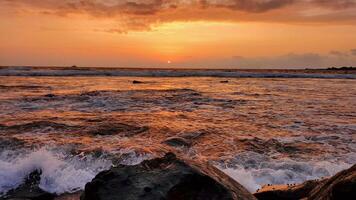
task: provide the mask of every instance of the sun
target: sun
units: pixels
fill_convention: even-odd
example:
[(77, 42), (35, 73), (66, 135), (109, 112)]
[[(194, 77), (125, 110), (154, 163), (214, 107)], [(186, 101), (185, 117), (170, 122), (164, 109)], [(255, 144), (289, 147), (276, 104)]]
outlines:
[(166, 62), (169, 64), (173, 63), (169, 60)]

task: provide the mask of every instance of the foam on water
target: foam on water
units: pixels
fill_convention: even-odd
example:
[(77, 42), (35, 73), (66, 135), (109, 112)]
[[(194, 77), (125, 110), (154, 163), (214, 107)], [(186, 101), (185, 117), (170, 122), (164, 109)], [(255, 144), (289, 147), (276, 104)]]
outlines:
[(30, 173), (37, 169), (42, 171), (40, 184), (39, 187), (48, 192), (60, 194), (67, 192), (74, 192), (84, 188), (85, 184), (93, 179), (96, 174), (111, 167), (112, 163), (108, 160), (100, 158), (95, 158), (91, 156), (75, 156), (67, 157), (64, 153), (52, 151), (44, 148), (25, 154), (19, 154), (19, 152), (4, 151), (0, 156), (0, 194), (3, 194), (10, 190), (19, 186)]
[[(240, 183), (251, 192), (254, 192), (258, 189), (267, 184), (286, 184), (301, 183), (307, 180), (312, 180), (324, 177), (329, 177), (334, 175), (338, 172), (350, 167), (352, 165), (347, 161), (297, 161), (289, 159), (282, 159), (276, 160), (270, 159), (266, 156), (252, 152), (247, 152), (242, 155), (238, 155), (231, 163), (224, 165), (218, 165), (219, 168), (228, 175)], [(353, 155), (349, 155), (351, 162), (355, 156), (353, 153)]]

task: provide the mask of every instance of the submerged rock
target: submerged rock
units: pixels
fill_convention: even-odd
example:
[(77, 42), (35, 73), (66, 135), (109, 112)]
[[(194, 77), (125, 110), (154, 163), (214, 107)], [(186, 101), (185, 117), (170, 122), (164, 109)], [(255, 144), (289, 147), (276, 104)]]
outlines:
[(164, 143), (170, 146), (175, 147), (190, 147), (192, 145), (191, 141), (188, 140), (184, 138), (180, 137), (171, 137), (169, 138), (162, 143)]
[(218, 200), (231, 199), (255, 199), (253, 195), (248, 192), (240, 185), (232, 180), (225, 177), (220, 173), (221, 177), (217, 177), (217, 173), (212, 173), (213, 177), (207, 175), (196, 168), (190, 166), (184, 162), (177, 159), (174, 154), (168, 153), (162, 158), (158, 158), (151, 160), (145, 161), (138, 165), (132, 166), (119, 166), (100, 173), (89, 183), (85, 185), (85, 189), (80, 200), (154, 200), (158, 199), (177, 200), (183, 199), (188, 200), (193, 199), (210, 200), (214, 199)]
[(188, 147), (192, 146), (196, 139), (197, 139), (205, 135), (207, 133), (203, 132), (194, 132), (190, 133), (186, 133), (179, 136), (176, 136), (168, 138), (164, 141), (163, 142), (163, 143), (173, 147)]
[(39, 187), (41, 172), (40, 170), (35, 170), (27, 177), (24, 183), (15, 189), (9, 191), (4, 197), (0, 197), (0, 200), (50, 200), (54, 199), (55, 195), (44, 191), (40, 188)]
[(144, 83), (144, 82), (136, 80), (133, 80), (132, 83), (135, 84), (140, 84)]

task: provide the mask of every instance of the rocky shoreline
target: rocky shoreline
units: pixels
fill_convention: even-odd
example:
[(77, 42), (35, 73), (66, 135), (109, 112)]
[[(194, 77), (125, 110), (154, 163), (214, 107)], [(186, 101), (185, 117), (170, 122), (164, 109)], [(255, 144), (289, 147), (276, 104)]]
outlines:
[(168, 153), (163, 157), (144, 161), (138, 165), (130, 166), (120, 165), (100, 173), (90, 182), (86, 184), (84, 191), (71, 194), (57, 195), (48, 193), (44, 191), (39, 187), (41, 171), (37, 170), (31, 173), (24, 182), (24, 183), (15, 189), (11, 190), (4, 196), (0, 198), (0, 200), (73, 200), (77, 199), (84, 200), (132, 200), (141, 199), (148, 200), (163, 199), (172, 200), (189, 199), (216, 200), (232, 199), (237, 200), (293, 200), (297, 199), (318, 200), (333, 200), (342, 199), (340, 200), (356, 199), (356, 164), (348, 169), (338, 173), (332, 177), (319, 180), (311, 180), (298, 185), (274, 186), (269, 185), (264, 187), (253, 195), (249, 192), (240, 184), (219, 170), (212, 166), (195, 163), (188, 163), (179, 159), (172, 153)]

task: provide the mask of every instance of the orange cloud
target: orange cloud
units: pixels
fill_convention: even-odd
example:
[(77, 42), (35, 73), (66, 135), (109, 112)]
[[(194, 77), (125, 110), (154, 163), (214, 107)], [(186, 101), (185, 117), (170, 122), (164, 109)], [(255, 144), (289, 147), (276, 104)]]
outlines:
[(291, 23), (331, 23), (356, 24), (356, 0), (260, 0), (223, 0), (219, 1), (215, 0), (144, 0), (64, 0), (60, 1), (52, 0), (4, 0), (0, 2), (0, 6), (7, 9), (21, 9), (25, 8), (37, 11), (44, 14), (50, 14), (64, 16), (75, 14), (84, 14), (95, 17), (111, 18), (117, 20), (117, 26), (109, 29), (103, 29), (109, 32), (124, 33), (131, 31), (150, 30), (152, 25), (156, 25), (161, 23), (177, 21), (236, 21), (234, 22), (245, 21), (274, 22)]

